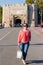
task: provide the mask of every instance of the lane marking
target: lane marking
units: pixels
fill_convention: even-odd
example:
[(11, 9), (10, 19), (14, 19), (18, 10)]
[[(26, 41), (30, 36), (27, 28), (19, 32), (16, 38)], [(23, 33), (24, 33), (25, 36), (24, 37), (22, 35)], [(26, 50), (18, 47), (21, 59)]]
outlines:
[(11, 33), (14, 29), (4, 35), (1, 39), (0, 37), (0, 41), (4, 39), (7, 35)]

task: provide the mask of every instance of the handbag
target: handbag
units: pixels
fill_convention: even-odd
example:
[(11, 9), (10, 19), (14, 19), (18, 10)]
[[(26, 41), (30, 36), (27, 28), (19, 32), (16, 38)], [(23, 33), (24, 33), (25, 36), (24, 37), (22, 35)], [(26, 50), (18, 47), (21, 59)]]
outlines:
[(17, 58), (20, 59), (22, 58), (22, 52), (23, 51), (19, 50), (17, 52)]

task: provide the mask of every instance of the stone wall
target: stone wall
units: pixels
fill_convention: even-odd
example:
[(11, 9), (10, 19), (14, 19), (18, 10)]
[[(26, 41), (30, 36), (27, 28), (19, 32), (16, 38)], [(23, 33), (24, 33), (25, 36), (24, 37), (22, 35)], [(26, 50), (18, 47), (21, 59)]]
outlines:
[(13, 25), (14, 20), (13, 22), (14, 15), (16, 17), (19, 17), (22, 21), (23, 24), (25, 20), (26, 23), (27, 21), (27, 5), (25, 4), (26, 5), (21, 5), (17, 4), (15, 5), (4, 5), (3, 8), (3, 17), (2, 24), (4, 24), (4, 27), (10, 27), (10, 21), (12, 21), (12, 27)]
[(26, 23), (24, 22), (28, 23), (28, 25), (33, 27), (38, 24), (37, 23), (38, 19), (36, 18), (38, 18), (37, 11), (37, 7), (38, 9), (37, 5), (34, 4), (30, 5), (32, 4), (26, 5), (28, 4), (23, 4), (19, 5), (21, 4), (18, 4), (14, 5), (4, 5), (3, 8), (3, 15), (2, 24), (4, 24), (4, 27), (10, 27), (10, 23), (13, 27), (14, 25), (15, 20), (13, 19), (21, 19), (21, 24)]

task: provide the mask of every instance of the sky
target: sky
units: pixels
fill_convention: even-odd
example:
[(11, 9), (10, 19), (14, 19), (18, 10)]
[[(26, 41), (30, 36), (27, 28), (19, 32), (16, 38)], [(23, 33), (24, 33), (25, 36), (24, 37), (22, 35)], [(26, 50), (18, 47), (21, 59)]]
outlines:
[(0, 4), (1, 6), (5, 4), (18, 4), (19, 3), (20, 4), (25, 3), (25, 0), (0, 0)]

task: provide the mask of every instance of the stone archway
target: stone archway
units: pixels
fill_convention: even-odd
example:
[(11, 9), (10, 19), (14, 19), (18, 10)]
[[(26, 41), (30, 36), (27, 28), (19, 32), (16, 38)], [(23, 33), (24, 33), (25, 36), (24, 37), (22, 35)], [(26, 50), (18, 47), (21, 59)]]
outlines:
[(12, 18), (13, 16), (12, 20), (13, 24), (12, 23), (13, 27), (22, 27), (22, 23), (23, 25), (24, 21), (27, 22), (26, 20), (26, 16), (24, 15), (13, 15)]
[(15, 18), (14, 21), (14, 26), (16, 27), (17, 26), (21, 26), (21, 24), (22, 20), (19, 18)]
[(21, 24), (21, 19), (16, 19), (15, 22), (15, 24)]

